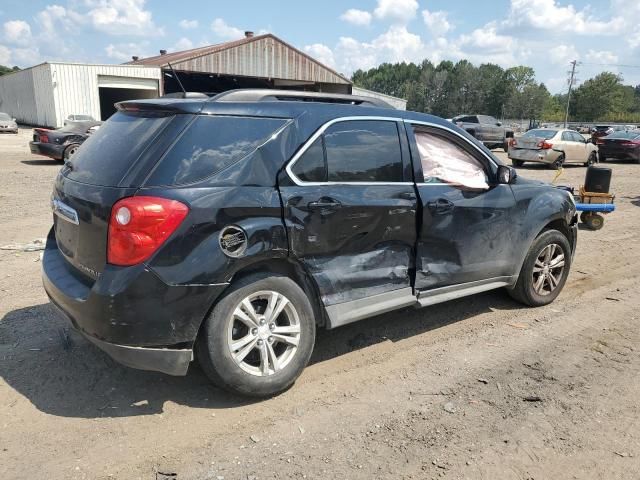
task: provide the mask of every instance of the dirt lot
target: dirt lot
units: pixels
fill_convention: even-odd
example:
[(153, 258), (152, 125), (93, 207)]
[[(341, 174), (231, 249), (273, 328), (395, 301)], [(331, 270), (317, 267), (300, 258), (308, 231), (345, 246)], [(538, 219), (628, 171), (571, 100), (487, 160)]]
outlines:
[[(230, 396), (210, 386), (196, 367), (183, 379), (122, 368), (70, 330), (48, 304), (40, 282), (39, 254), (0, 250), (0, 466), (6, 479), (265, 479), (269, 478), (510, 479), (640, 479), (640, 302), (637, 291), (640, 274), (640, 164), (612, 164), (618, 208), (598, 233), (581, 229), (576, 260), (566, 288), (554, 305), (537, 309), (523, 309), (500, 290), (421, 310), (408, 309), (320, 334), (312, 362), (293, 389), (276, 398), (258, 403)], [(29, 129), (16, 136), (0, 136), (0, 245), (29, 242), (45, 236), (50, 226), (49, 195), (59, 164), (28, 154)], [(551, 181), (555, 173), (536, 166), (519, 170), (522, 175)], [(579, 185), (585, 173), (584, 167), (568, 167), (563, 176), (564, 182)]]

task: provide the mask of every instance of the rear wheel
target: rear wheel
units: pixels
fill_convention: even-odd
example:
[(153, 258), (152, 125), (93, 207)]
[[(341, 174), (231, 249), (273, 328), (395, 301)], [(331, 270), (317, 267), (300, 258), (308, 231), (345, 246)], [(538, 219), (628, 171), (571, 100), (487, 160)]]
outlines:
[(525, 162), (521, 160), (518, 160), (512, 159), (512, 165), (515, 167), (521, 167), (523, 166)]
[(585, 164), (586, 167), (588, 167), (597, 163), (597, 156), (596, 152), (591, 152), (586, 163)]
[(565, 157), (564, 154), (561, 154), (554, 162), (550, 164), (551, 168), (555, 170), (558, 170), (563, 167), (564, 161), (565, 161)]
[(63, 156), (63, 159), (65, 162), (75, 155), (80, 145), (76, 144), (72, 144), (65, 148)]
[(281, 276), (257, 277), (248, 277), (240, 281), (223, 299), (218, 302), (205, 322), (196, 345), (198, 361), (206, 375), (217, 385), (229, 391), (255, 397), (267, 397), (280, 393), (291, 386), (308, 363), (315, 341), (315, 324), (312, 306), (303, 290), (289, 278)]
[(509, 142), (506, 138), (505, 140), (502, 147), (505, 153), (508, 153), (509, 147)]
[(546, 230), (535, 239), (528, 252), (520, 272), (517, 283), (513, 289), (509, 290), (509, 294), (516, 300), (526, 305), (535, 307), (546, 305), (554, 301), (562, 289), (566, 281), (571, 264), (571, 249), (567, 238), (560, 232), (556, 230)]

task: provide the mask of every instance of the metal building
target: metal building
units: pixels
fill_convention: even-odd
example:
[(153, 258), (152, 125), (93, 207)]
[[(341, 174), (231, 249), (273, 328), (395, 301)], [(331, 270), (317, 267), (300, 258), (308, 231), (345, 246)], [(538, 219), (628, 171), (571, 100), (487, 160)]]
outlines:
[[(49, 62), (0, 77), (0, 110), (16, 118), (20, 123), (48, 127), (61, 127), (69, 114), (87, 114), (104, 121), (115, 112), (114, 103), (128, 99), (154, 98), (160, 95), (181, 91), (180, 82), (187, 91), (214, 94), (237, 88), (273, 88), (351, 94), (355, 89), (349, 79), (271, 34), (253, 36), (253, 32), (246, 32), (245, 37), (239, 40), (172, 53), (162, 50), (160, 55), (143, 59), (134, 56), (132, 61), (123, 65), (95, 65), (54, 62)], [(397, 108), (405, 109), (407, 101), (357, 88), (358, 95), (379, 96)]]
[(0, 77), (0, 111), (5, 112), (14, 117), (21, 123), (40, 126), (59, 127), (63, 125), (66, 117), (72, 114), (88, 114), (97, 119), (107, 119), (115, 110), (113, 104), (121, 100), (157, 97), (161, 91), (161, 73), (159, 69), (140, 66), (116, 65), (93, 65), (51, 62), (42, 64)]

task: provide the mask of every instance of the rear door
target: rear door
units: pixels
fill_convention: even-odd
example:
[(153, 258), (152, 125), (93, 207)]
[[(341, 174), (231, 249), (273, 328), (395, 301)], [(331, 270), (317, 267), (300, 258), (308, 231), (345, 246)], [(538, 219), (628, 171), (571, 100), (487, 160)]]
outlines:
[(288, 165), (279, 182), (291, 252), (314, 278), (334, 326), (356, 319), (363, 309), (382, 313), (389, 305), (409, 299), (413, 302), (410, 273), (413, 266), (413, 251), (416, 240), (416, 214), (417, 202), (412, 177), (407, 139), (402, 124), (392, 119), (359, 117), (352, 117), (332, 121), (325, 125), (305, 144)]
[(517, 213), (515, 198), (509, 185), (495, 183), (497, 164), (468, 141), (455, 133), (438, 127), (413, 124), (410, 128), (410, 142), (420, 209), (418, 239), (416, 250), (416, 291), (493, 279), (499, 282), (507, 282), (514, 273), (516, 253), (523, 248), (517, 234)]

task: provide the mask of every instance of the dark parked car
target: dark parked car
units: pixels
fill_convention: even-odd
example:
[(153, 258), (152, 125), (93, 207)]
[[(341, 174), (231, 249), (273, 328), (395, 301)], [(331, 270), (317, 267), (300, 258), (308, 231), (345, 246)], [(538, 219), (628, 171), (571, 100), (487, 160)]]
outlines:
[(640, 130), (632, 130), (630, 131), (619, 131), (598, 139), (596, 143), (598, 147), (600, 161), (605, 161), (608, 159), (632, 160), (640, 164)]
[(76, 153), (79, 147), (89, 136), (92, 133), (100, 127), (93, 122), (88, 123), (80, 122), (70, 123), (59, 129), (53, 130), (41, 128), (34, 128), (33, 139), (29, 144), (31, 152), (35, 154), (42, 155), (60, 161), (67, 160)]
[(310, 360), (317, 328), (331, 328), (408, 306), (426, 306), (505, 286), (513, 298), (529, 306), (547, 305), (559, 295), (569, 272), (576, 243), (576, 208), (571, 194), (545, 183), (520, 178), (463, 130), (442, 119), (428, 115), (391, 109), (377, 100), (358, 97), (285, 91), (237, 90), (204, 100), (155, 99), (118, 103), (118, 110), (58, 173), (52, 197), (53, 222), (42, 261), (44, 287), (52, 301), (88, 339), (124, 365), (182, 376), (195, 356), (210, 379), (226, 389), (254, 396), (269, 396), (289, 388)]
[(18, 134), (18, 126), (15, 118), (13, 118), (9, 115), (0, 111), (0, 132), (8, 132)]
[(453, 118), (451, 121), (461, 128), (462, 128), (489, 148), (503, 148), (506, 153), (509, 147), (509, 139), (513, 138), (514, 134), (513, 129), (504, 126), (497, 120), (493, 117), (485, 115), (461, 115)]

